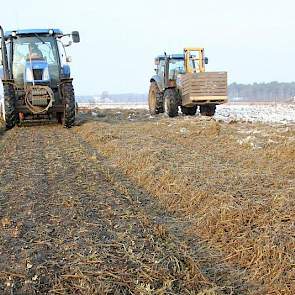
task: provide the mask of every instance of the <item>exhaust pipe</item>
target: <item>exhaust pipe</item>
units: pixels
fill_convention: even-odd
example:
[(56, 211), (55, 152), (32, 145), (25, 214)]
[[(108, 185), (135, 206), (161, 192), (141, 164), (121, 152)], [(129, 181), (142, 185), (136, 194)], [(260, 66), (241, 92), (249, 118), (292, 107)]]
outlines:
[(168, 88), (169, 80), (169, 62), (170, 56), (167, 56), (166, 52), (164, 52), (165, 58), (164, 76), (164, 87), (167, 88)]
[(0, 30), (1, 44), (2, 60), (3, 64), (4, 80), (8, 80), (10, 79), (10, 75), (9, 70), (8, 63), (7, 48), (6, 48), (4, 32), (2, 26), (0, 26)]

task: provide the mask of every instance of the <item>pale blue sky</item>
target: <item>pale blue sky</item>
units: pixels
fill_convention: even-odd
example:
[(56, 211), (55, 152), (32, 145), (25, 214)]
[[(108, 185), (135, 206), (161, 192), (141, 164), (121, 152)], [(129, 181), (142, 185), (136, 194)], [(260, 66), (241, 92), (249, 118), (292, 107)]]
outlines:
[(82, 43), (73, 45), (69, 51), (73, 61), (71, 65), (77, 94), (94, 94), (106, 90), (112, 93), (133, 92), (143, 93), (148, 91), (150, 77), (153, 73), (155, 56), (164, 52), (173, 53), (182, 52), (183, 47), (190, 46), (205, 47), (209, 62), (208, 70), (225, 70), (229, 72), (229, 80), (246, 83), (278, 80), (279, 81), (295, 81), (295, 2), (291, 0), (249, 0), (245, 1), (233, 0), (178, 0), (147, 0), (102, 1), (88, 0), (81, 1), (59, 0), (44, 1), (30, 0), (19, 0), (9, 1), (3, 0), (1, 4), (1, 24), (5, 30), (19, 28), (44, 28), (59, 27), (65, 32), (79, 29)]

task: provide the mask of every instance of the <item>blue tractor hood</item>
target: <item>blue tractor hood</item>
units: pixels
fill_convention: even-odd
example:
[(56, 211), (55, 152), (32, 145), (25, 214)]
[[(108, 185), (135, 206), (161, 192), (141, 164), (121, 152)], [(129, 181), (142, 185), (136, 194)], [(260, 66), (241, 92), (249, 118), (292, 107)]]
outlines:
[(24, 78), (24, 83), (46, 83), (50, 82), (50, 78), (49, 71), (48, 63), (44, 60), (43, 59), (40, 59), (36, 60), (26, 61), (25, 67)]

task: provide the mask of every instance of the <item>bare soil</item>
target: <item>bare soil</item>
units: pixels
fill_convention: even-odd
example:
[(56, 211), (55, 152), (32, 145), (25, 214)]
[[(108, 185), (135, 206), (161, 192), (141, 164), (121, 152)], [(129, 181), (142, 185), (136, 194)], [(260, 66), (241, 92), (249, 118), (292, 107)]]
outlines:
[(199, 117), (168, 119), (164, 115), (152, 119), (146, 111), (99, 110), (91, 114), (81, 114), (76, 127), (69, 130), (56, 125), (24, 127), (18, 127), (4, 133), (0, 131), (0, 294), (7, 294), (269, 294), (295, 294), (295, 216), (294, 212), (295, 180), (295, 125), (272, 125), (231, 122), (225, 123)]

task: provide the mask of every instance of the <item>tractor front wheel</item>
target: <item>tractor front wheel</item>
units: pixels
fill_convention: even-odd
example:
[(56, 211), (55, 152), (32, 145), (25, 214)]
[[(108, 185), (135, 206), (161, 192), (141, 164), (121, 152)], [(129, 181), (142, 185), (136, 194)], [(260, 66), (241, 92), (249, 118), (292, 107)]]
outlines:
[(4, 114), (6, 126), (7, 129), (12, 129), (18, 122), (18, 116), (16, 112), (15, 101), (15, 95), (14, 88), (12, 84), (5, 84), (3, 85), (4, 95)]
[(193, 116), (195, 115), (197, 110), (197, 106), (188, 107), (182, 106), (181, 105), (181, 110), (184, 115)]
[(200, 107), (200, 114), (203, 116), (210, 116), (210, 117), (214, 116), (216, 109), (216, 105), (203, 105), (201, 106)]
[(178, 95), (176, 89), (172, 88), (168, 88), (170, 89), (166, 89), (164, 93), (164, 100), (165, 112), (169, 117), (173, 117), (178, 116)]
[(64, 117), (64, 122), (63, 122), (65, 127), (70, 128), (74, 125), (75, 120), (76, 106), (75, 100), (74, 89), (72, 83), (73, 82), (65, 82), (63, 86), (63, 92), (65, 104)]

